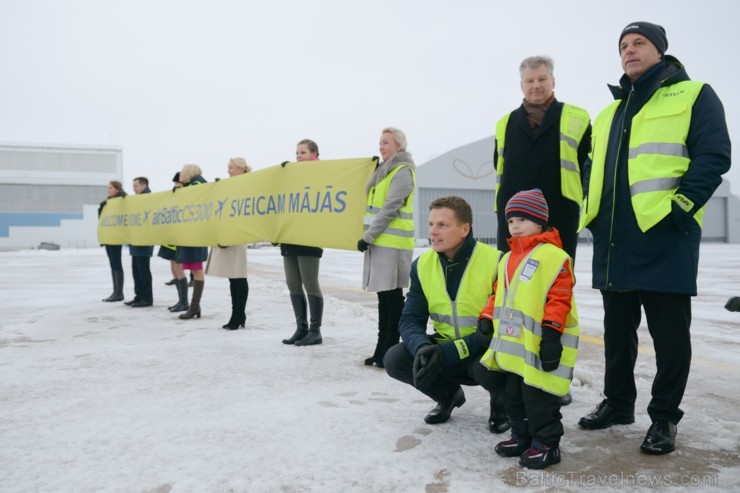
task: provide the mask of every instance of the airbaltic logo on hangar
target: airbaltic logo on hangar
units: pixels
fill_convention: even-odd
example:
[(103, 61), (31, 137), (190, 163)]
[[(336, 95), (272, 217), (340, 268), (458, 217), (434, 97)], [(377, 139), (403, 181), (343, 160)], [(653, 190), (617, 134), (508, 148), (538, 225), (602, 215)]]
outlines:
[(467, 162), (461, 159), (454, 159), (452, 165), (456, 172), (465, 177), (474, 180), (479, 180), (491, 175), (496, 172), (492, 160), (486, 161), (479, 165), (477, 169), (473, 169)]

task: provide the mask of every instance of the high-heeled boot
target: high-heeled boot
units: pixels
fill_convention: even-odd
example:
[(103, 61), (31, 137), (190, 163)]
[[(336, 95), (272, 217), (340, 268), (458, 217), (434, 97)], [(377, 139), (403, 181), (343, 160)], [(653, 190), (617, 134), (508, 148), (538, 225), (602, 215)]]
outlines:
[(245, 309), (248, 296), (248, 283), (246, 278), (242, 278), (238, 279), (230, 279), (230, 284), (232, 299), (232, 314), (228, 323), (221, 328), (229, 330), (235, 330), (241, 327), (245, 327), (246, 317)]
[(200, 302), (204, 287), (204, 281), (200, 280), (194, 280), (193, 287), (193, 293), (189, 308), (186, 313), (179, 315), (179, 318), (185, 320), (195, 318), (193, 317), (200, 318), (201, 316), (201, 311)]
[(189, 309), (188, 297), (188, 283), (187, 278), (182, 278), (177, 280), (177, 285), (176, 283), (179, 298), (176, 304), (167, 308), (172, 312), (176, 312), (185, 311)]

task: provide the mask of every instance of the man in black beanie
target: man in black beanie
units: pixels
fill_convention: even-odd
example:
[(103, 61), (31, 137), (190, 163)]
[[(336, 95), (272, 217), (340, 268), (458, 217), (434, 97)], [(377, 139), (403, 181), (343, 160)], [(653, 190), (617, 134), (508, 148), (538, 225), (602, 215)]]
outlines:
[(609, 86), (615, 100), (595, 119), (590, 164), (584, 183), (586, 191), (580, 227), (588, 227), (593, 236), (593, 288), (601, 290), (604, 309), (605, 373), (603, 399), (595, 411), (579, 420), (580, 427), (596, 430), (635, 422), (634, 409), (637, 393), (634, 377), (638, 343), (637, 331), (643, 309), (655, 349), (657, 369), (648, 410), (652, 423), (640, 448), (646, 454), (664, 454), (674, 451), (678, 424), (684, 413), (679, 407), (687, 384), (691, 360), (690, 326), (691, 320), (691, 297), (697, 294), (697, 278), (702, 219), (705, 205), (730, 167), (730, 143), (722, 104), (710, 85), (690, 80), (682, 64), (675, 58), (666, 54), (668, 43), (665, 30), (661, 26), (646, 22), (632, 22), (623, 29), (619, 38), (619, 48), (624, 75), (617, 86)]

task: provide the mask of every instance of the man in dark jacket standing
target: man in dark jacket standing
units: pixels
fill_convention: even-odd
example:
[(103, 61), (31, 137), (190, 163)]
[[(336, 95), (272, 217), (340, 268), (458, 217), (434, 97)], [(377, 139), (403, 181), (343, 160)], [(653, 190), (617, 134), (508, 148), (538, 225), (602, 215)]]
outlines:
[[(124, 304), (134, 307), (148, 307), (153, 305), (153, 301), (152, 278), (150, 268), (150, 259), (153, 253), (154, 246), (138, 246), (130, 245), (129, 248), (132, 260), (132, 273), (134, 281), (134, 289), (135, 295), (134, 299)], [(151, 191), (148, 186), (148, 179), (144, 177), (138, 177), (133, 180), (133, 189), (136, 194), (150, 193)]]
[(601, 290), (604, 308), (605, 376), (604, 399), (594, 412), (582, 418), (578, 424), (585, 429), (602, 429), (617, 424), (633, 424), (636, 389), (633, 373), (638, 349), (637, 331), (643, 308), (656, 353), (657, 369), (648, 410), (652, 423), (640, 448), (647, 454), (664, 454), (674, 451), (678, 423), (684, 414), (679, 407), (687, 384), (691, 359), (690, 329), (691, 317), (691, 296), (695, 296), (702, 218), (705, 205), (722, 181), (721, 175), (730, 169), (730, 144), (722, 103), (709, 85), (690, 80), (682, 64), (675, 58), (665, 54), (668, 44), (665, 30), (660, 26), (646, 22), (633, 22), (623, 29), (618, 41), (624, 75), (619, 86), (609, 86), (615, 99), (594, 121), (592, 161), (587, 166), (588, 182), (581, 223), (590, 229), (594, 237), (593, 288)]
[(503, 253), (509, 250), (507, 240), (510, 236), (504, 213), (506, 205), (513, 195), (522, 190), (541, 189), (550, 208), (549, 225), (558, 229), (565, 251), (575, 259), (578, 234), (579, 213), (582, 202), (582, 170), (590, 148), (591, 129), (588, 115), (585, 110), (556, 100), (554, 93), (553, 61), (550, 57), (536, 56), (527, 58), (520, 64), (521, 87), (524, 97), (522, 105), (499, 120), (496, 126), (496, 139), (494, 155), (497, 177), (495, 206), (498, 223), (497, 246)]
[[(492, 325), (488, 319), (479, 320), (479, 316), (491, 294), (501, 252), (475, 240), (472, 233), (472, 209), (464, 199), (454, 196), (436, 198), (430, 206), (429, 233), (432, 248), (413, 261), (410, 276), (410, 286), (399, 324), (402, 342), (393, 346), (386, 352), (383, 362), (387, 373), (392, 377), (414, 387), (437, 402), (437, 406), (424, 418), (427, 425), (447, 422), (454, 408), (462, 406), (466, 400), (461, 385), (480, 385), (490, 392), (491, 413), (489, 420), (489, 430), (494, 433), (502, 433), (511, 427), (504, 409), (503, 398), (505, 376), (502, 372), (490, 371), (480, 363), (480, 358), (489, 345), (493, 334)], [(432, 336), (427, 334), (427, 323), (431, 320), (435, 332)]]

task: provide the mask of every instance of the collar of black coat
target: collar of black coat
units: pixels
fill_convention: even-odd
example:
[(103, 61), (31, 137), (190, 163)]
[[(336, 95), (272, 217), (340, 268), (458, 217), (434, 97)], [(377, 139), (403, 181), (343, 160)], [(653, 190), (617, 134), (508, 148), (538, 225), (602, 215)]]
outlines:
[(676, 83), (690, 79), (682, 63), (676, 58), (670, 55), (665, 55), (662, 61), (659, 62), (649, 69), (633, 83), (625, 73), (619, 81), (619, 86), (609, 85), (608, 86), (615, 100), (626, 99), (631, 91), (640, 92), (647, 91), (652, 92), (660, 87), (669, 86)]
[(460, 247), (455, 254), (452, 260), (448, 259), (444, 253), (438, 252), (439, 259), (443, 267), (465, 261), (468, 261), (473, 252), (476, 242), (473, 235), (472, 225), (468, 235), (465, 239)]

